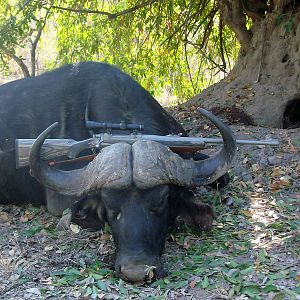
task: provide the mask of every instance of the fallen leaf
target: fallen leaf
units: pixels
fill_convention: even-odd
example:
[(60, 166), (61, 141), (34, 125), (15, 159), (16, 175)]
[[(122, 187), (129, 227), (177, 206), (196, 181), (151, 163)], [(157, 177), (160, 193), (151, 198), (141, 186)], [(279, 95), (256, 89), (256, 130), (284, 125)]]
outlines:
[(247, 84), (242, 87), (241, 88), (241, 89), (246, 90), (252, 90), (253, 88), (249, 85)]
[(280, 177), (279, 181), (281, 185), (285, 186), (289, 186), (290, 184), (289, 177), (287, 176), (283, 176), (281, 177)]
[(299, 177), (300, 175), (300, 166), (299, 164), (296, 168), (296, 172)]
[(24, 214), (20, 217), (20, 222), (25, 223), (29, 221), (28, 217)]
[(235, 248), (241, 251), (243, 251), (247, 250), (247, 247), (246, 247), (242, 245), (235, 244), (234, 247)]
[(39, 289), (37, 288), (29, 288), (25, 290), (27, 291), (25, 292), (36, 295), (41, 295), (41, 293)]
[(47, 223), (43, 223), (44, 228), (49, 228), (54, 225), (53, 224), (52, 222), (51, 222), (45, 222)]
[(247, 233), (247, 231), (245, 230), (242, 230), (238, 231), (232, 232), (233, 235), (242, 235)]
[(194, 288), (196, 286), (197, 282), (198, 281), (192, 280), (189, 284), (190, 288)]
[(192, 241), (191, 238), (188, 236), (187, 235), (184, 239), (183, 246), (184, 249), (188, 250), (194, 243), (193, 239)]
[(78, 234), (80, 231), (81, 227), (76, 224), (70, 224), (70, 229), (73, 233)]
[(243, 164), (246, 164), (248, 161), (248, 157), (246, 156), (243, 160)]
[(47, 245), (49, 246), (45, 246), (44, 249), (45, 251), (49, 251), (53, 250), (53, 246)]
[(8, 223), (9, 221), (9, 217), (8, 213), (4, 212), (0, 212), (0, 222), (3, 223)]
[(149, 281), (150, 282), (151, 282), (155, 275), (154, 270), (157, 268), (154, 266), (150, 266), (146, 265), (145, 272)]
[(254, 164), (251, 166), (253, 171), (255, 172), (259, 170), (260, 168), (258, 164)]
[(276, 167), (272, 169), (272, 171), (271, 175), (273, 178), (276, 177), (286, 174), (284, 173), (286, 172), (279, 167)]
[(224, 243), (226, 247), (228, 247), (230, 249), (234, 248), (234, 244), (231, 242), (228, 241)]
[(258, 261), (262, 263), (266, 261), (266, 256), (268, 255), (265, 249), (260, 249), (259, 253), (258, 254), (258, 258), (257, 256)]
[(245, 188), (247, 188), (247, 184), (245, 182), (241, 181), (239, 182), (240, 184), (241, 185)]
[(273, 193), (277, 192), (280, 188), (280, 183), (278, 181), (275, 181), (270, 185), (270, 189), (272, 193)]
[(241, 210), (241, 212), (244, 216), (251, 217), (252, 215), (252, 213), (248, 210)]
[(107, 233), (103, 233), (100, 237), (100, 240), (103, 241), (107, 241), (111, 239), (111, 235)]
[(28, 210), (27, 210), (21, 215), (20, 220), (20, 222), (25, 223), (33, 219), (36, 214), (34, 214), (36, 213)]

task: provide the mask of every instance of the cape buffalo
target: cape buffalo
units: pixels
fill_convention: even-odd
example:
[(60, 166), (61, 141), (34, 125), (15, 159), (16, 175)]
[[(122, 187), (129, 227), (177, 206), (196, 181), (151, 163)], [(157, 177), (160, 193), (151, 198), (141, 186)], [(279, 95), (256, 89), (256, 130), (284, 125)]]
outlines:
[[(36, 77), (19, 80), (0, 86), (0, 202), (5, 204), (29, 202), (35, 204), (46, 204), (49, 211), (56, 216), (69, 206), (72, 210), (72, 221), (86, 228), (101, 229), (106, 221), (110, 225), (117, 251), (115, 266), (116, 274), (127, 281), (134, 282), (147, 281), (164, 275), (164, 270), (160, 259), (164, 246), (168, 227), (179, 214), (186, 222), (198, 231), (210, 229), (214, 215), (212, 208), (196, 201), (193, 194), (188, 188), (193, 186), (210, 184), (226, 173), (234, 157), (236, 149), (235, 141), (229, 128), (215, 116), (203, 110), (201, 111), (220, 129), (224, 142), (221, 150), (211, 157), (200, 156), (200, 160), (184, 159), (161, 144), (149, 141), (139, 141), (132, 145), (120, 143), (104, 148), (90, 163), (83, 166), (73, 165), (69, 171), (50, 167), (40, 159), (40, 150), (46, 137), (57, 138), (71, 138), (77, 140), (83, 140), (92, 136), (85, 124), (87, 120), (117, 123), (121, 121), (144, 124), (144, 133), (157, 135), (186, 134), (181, 125), (172, 118), (147, 91), (129, 76), (111, 65), (93, 62), (83, 62), (64, 66)], [(35, 138), (39, 135), (30, 153), (31, 178), (28, 168), (15, 170), (15, 138)], [(155, 270), (150, 279), (147, 266)], [(59, 125), (48, 126), (57, 121)]]

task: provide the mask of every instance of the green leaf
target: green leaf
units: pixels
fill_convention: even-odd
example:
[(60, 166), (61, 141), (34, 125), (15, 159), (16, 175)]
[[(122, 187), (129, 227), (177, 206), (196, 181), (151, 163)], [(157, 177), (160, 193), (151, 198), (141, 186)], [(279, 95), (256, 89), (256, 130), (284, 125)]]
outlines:
[(263, 288), (263, 292), (268, 293), (274, 291), (278, 291), (278, 290), (277, 286), (270, 284), (272, 285), (267, 285)]
[(23, 231), (22, 233), (24, 236), (31, 237), (38, 233), (39, 232), (44, 228), (42, 225), (36, 225), (34, 226), (33, 226), (29, 229)]
[(205, 289), (209, 286), (209, 281), (207, 276), (205, 276), (201, 283), (202, 288)]
[(28, 208), (27, 206), (27, 210), (30, 212), (37, 213), (41, 211), (42, 210), (38, 207), (33, 206), (29, 206)]
[(284, 300), (285, 298), (285, 294), (281, 292), (279, 293), (278, 293), (271, 299), (274, 300)]
[(255, 285), (250, 285), (252, 286), (247, 286), (242, 288), (242, 293), (243, 293), (251, 297), (253, 297), (260, 293), (260, 289), (259, 286)]
[(68, 285), (68, 282), (66, 278), (64, 277), (61, 278), (56, 281), (56, 285), (60, 286), (63, 285), (61, 286)]
[(98, 294), (98, 290), (96, 286), (93, 285), (92, 288), (92, 294), (97, 295)]
[(300, 294), (297, 293), (290, 289), (286, 288), (283, 290), (284, 293), (294, 298), (294, 299), (298, 299), (300, 298)]
[(68, 208), (63, 211), (63, 215), (67, 215), (67, 214), (71, 213), (71, 209), (69, 208)]
[(244, 269), (239, 272), (243, 275), (246, 275), (253, 272), (254, 270), (253, 266), (251, 266), (249, 267)]
[(273, 280), (280, 279), (285, 279), (288, 275), (289, 272), (287, 271), (283, 271), (281, 272), (269, 275), (269, 278)]
[(65, 270), (65, 275), (71, 276), (72, 275), (81, 276), (81, 274), (79, 270), (74, 268), (69, 268)]
[(97, 281), (97, 286), (103, 291), (107, 291), (107, 289), (106, 285), (104, 281)]
[(235, 292), (235, 291), (234, 287), (230, 289), (228, 294), (228, 298), (232, 298), (234, 296)]
[(266, 259), (267, 253), (265, 249), (260, 249), (259, 251), (258, 258), (259, 262), (263, 262), (262, 263), (266, 261)]
[(300, 286), (297, 287), (293, 289), (292, 290), (296, 293), (300, 294)]
[(92, 295), (93, 291), (91, 287), (87, 287), (86, 291), (85, 292), (84, 296), (87, 297), (91, 295)]

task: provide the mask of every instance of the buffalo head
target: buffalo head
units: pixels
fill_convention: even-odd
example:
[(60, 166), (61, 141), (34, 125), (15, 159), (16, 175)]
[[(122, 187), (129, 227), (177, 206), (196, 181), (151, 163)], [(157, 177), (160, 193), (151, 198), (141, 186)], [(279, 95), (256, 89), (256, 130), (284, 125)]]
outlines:
[(30, 156), (30, 166), (32, 175), (45, 186), (62, 194), (82, 197), (73, 207), (72, 221), (84, 227), (89, 227), (101, 229), (106, 221), (111, 227), (113, 236), (117, 251), (115, 266), (116, 274), (126, 280), (132, 282), (147, 281), (165, 275), (160, 257), (164, 247), (167, 230), (171, 220), (179, 214), (191, 225), (200, 229), (208, 229), (211, 225), (213, 213), (210, 207), (202, 204), (196, 204), (193, 200), (193, 194), (185, 188), (193, 186), (204, 185), (211, 183), (227, 172), (234, 157), (236, 149), (235, 141), (229, 128), (215, 116), (205, 110), (201, 110), (202, 114), (209, 118), (220, 130), (224, 143), (220, 151), (210, 158), (200, 161), (186, 160), (174, 153), (168, 148), (156, 142), (139, 140), (132, 145), (124, 143), (115, 144), (105, 148), (85, 168), (69, 171), (64, 171), (51, 168), (40, 159), (40, 153), (43, 142), (57, 124), (53, 124), (38, 137), (32, 148)]

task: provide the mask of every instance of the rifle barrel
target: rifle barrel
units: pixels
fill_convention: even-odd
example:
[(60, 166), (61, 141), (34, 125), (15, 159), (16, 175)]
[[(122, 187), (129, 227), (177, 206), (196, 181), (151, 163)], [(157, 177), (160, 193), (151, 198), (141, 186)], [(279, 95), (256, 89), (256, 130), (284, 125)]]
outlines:
[[(279, 141), (275, 139), (273, 140), (249, 140), (240, 139), (236, 140), (237, 145), (238, 144), (253, 145), (272, 145), (274, 146), (279, 145)], [(223, 143), (223, 140), (220, 138), (203, 138), (204, 142), (204, 143), (213, 144), (219, 144)]]
[[(120, 135), (103, 133), (105, 134), (101, 134), (101, 138), (104, 144), (111, 144), (119, 142), (126, 142), (132, 144), (138, 140), (147, 140), (159, 142), (167, 146), (189, 147), (205, 147), (206, 144), (223, 144), (223, 138), (212, 138), (190, 137), (183, 137), (174, 135), (166, 136), (148, 135), (140, 134)], [(236, 140), (237, 144), (262, 145), (271, 145), (275, 146), (279, 144), (278, 140)]]

